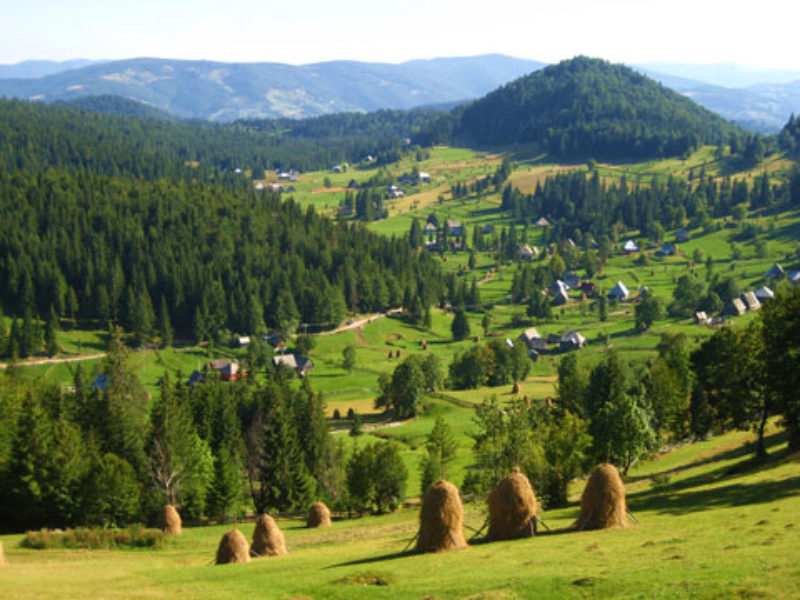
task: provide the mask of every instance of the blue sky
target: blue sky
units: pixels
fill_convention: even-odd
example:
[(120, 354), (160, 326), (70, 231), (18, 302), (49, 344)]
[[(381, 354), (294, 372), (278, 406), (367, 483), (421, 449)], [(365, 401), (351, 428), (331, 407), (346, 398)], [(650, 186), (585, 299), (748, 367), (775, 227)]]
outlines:
[(800, 20), (800, 3), (777, 0), (744, 1), (738, 0), (553, 0), (478, 0), (382, 2), (378, 0), (279, 1), (273, 0), (0, 0), (0, 64), (30, 59), (119, 58), (142, 56), (230, 61), (271, 61), (297, 64), (338, 59), (395, 62), (417, 58), (500, 53), (550, 62), (582, 54), (630, 63), (657, 61), (697, 63), (736, 62), (750, 67), (800, 69), (800, 47), (797, 42), (797, 24)]

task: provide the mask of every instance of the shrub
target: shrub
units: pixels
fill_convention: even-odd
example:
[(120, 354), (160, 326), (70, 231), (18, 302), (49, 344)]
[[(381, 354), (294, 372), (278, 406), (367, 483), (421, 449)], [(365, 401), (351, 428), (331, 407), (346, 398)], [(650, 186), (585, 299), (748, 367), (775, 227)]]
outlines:
[(163, 546), (165, 537), (162, 530), (143, 528), (137, 526), (125, 529), (79, 528), (62, 530), (58, 529), (54, 530), (44, 529), (36, 531), (28, 531), (21, 543), (23, 547), (43, 550), (57, 548), (86, 549), (159, 548)]

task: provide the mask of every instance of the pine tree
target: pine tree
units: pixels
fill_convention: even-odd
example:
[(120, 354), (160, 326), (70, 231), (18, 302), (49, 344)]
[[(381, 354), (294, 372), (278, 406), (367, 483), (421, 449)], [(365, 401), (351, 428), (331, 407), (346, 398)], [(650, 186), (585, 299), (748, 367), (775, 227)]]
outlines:
[(169, 314), (169, 309), (165, 297), (162, 296), (160, 304), (159, 317), (159, 324), (158, 328), (162, 343), (163, 346), (167, 347), (173, 344), (172, 343), (174, 338), (174, 330), (173, 330)]
[(470, 327), (464, 308), (462, 307), (456, 309), (453, 321), (451, 325), (451, 330), (454, 340), (459, 341), (467, 338), (470, 334)]
[(45, 346), (48, 356), (54, 356), (59, 352), (59, 348), (57, 340), (58, 322), (58, 317), (53, 306), (51, 306), (47, 322), (45, 328)]

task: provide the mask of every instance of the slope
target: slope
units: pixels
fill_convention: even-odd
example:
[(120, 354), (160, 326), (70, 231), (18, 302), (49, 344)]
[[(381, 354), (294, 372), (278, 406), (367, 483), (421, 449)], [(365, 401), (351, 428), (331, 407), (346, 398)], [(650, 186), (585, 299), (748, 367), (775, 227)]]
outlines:
[(532, 144), (560, 158), (640, 158), (683, 154), (701, 142), (714, 143), (738, 134), (739, 130), (716, 115), (627, 67), (585, 57), (579, 57), (549, 67), (510, 83), (465, 107), (457, 109), (437, 125), (439, 131), (431, 130), (430, 138), (449, 137), (459, 143), (486, 145)]

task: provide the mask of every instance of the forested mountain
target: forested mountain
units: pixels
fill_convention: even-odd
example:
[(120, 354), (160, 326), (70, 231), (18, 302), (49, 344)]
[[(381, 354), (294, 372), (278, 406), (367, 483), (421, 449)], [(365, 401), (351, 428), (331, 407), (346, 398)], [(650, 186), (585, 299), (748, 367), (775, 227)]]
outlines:
[(69, 100), (59, 101), (54, 104), (76, 108), (86, 111), (160, 120), (177, 121), (176, 117), (166, 112), (138, 101), (112, 95), (102, 95), (100, 96), (83, 96)]
[[(249, 190), (229, 190), (219, 185), (164, 179), (145, 181), (55, 170), (37, 173), (18, 171), (13, 174), (0, 170), (0, 304), (6, 313), (25, 318), (24, 330), (35, 316), (63, 316), (117, 322), (143, 340), (174, 328), (179, 335), (201, 340), (226, 339), (226, 332), (257, 334), (271, 328), (293, 333), (302, 322), (322, 328), (337, 325), (347, 310), (367, 312), (400, 306), (404, 296), (419, 297), (428, 305), (439, 299), (439, 264), (427, 253), (417, 254), (404, 239), (383, 238), (360, 227), (330, 221), (289, 201)], [(22, 356), (34, 351), (12, 335)]]
[(591, 157), (608, 159), (640, 158), (682, 154), (702, 143), (717, 143), (739, 134), (740, 130), (709, 111), (627, 67), (584, 57), (579, 57), (549, 67), (505, 85), (484, 97), (441, 118), (429, 128), (427, 140), (486, 145), (533, 144), (557, 157), (574, 159)]
[(396, 64), (337, 61), (296, 66), (276, 63), (229, 63), (142, 58), (101, 63), (36, 79), (0, 79), (0, 96), (51, 102), (89, 95), (116, 95), (140, 101), (180, 117), (227, 121), (243, 118), (288, 117), (297, 118), (348, 111), (370, 111), (389, 108), (403, 109), (478, 97), (506, 82), (541, 67), (543, 63), (498, 55), (417, 60)]
[[(5, 100), (0, 100), (0, 169), (33, 171), (54, 167), (83, 170), (109, 175), (123, 174), (149, 178), (168, 176), (214, 177), (217, 181), (231, 177), (235, 168), (249, 169), (294, 168), (302, 171), (325, 168), (342, 161), (358, 161), (368, 153), (384, 160), (396, 157), (405, 139), (435, 115), (435, 111), (379, 111), (375, 113), (332, 115), (312, 120), (250, 121), (226, 125), (202, 123), (176, 123), (83, 111), (78, 109)], [(198, 163), (197, 167), (187, 167), (190, 162)]]

